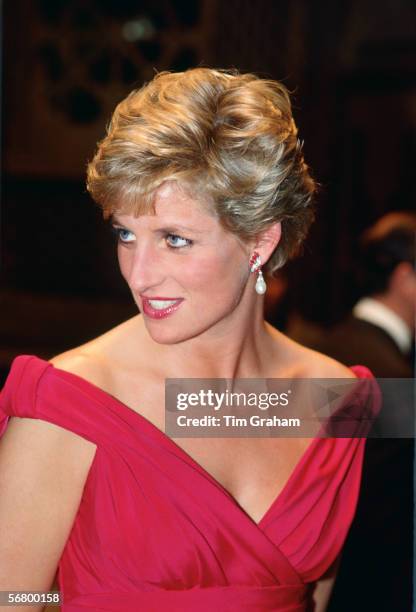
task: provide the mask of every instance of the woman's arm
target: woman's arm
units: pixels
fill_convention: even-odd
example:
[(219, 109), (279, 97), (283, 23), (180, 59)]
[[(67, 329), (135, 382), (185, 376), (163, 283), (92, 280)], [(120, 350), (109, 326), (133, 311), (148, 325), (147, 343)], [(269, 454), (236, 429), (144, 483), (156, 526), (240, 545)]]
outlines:
[[(0, 591), (25, 591), (29, 590), (46, 591), (50, 590), (62, 552), (68, 537), (80, 503), (83, 489), (97, 446), (73, 433), (48, 422), (36, 419), (11, 417), (6, 430), (0, 440)], [(27, 612), (27, 606), (14, 606), (13, 612)], [(43, 610), (44, 605), (30, 607), (33, 612)]]
[(313, 597), (314, 606), (310, 612), (324, 612), (326, 611), (339, 567), (341, 558), (341, 554), (340, 554), (322, 577), (316, 582)]

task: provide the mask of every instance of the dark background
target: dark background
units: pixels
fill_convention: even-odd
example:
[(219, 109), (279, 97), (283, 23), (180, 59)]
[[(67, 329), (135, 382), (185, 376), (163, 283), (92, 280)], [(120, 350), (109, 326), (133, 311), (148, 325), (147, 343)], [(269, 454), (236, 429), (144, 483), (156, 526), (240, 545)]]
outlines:
[(0, 349), (0, 369), (4, 375), (14, 355), (30, 352), (47, 358), (87, 340), (137, 312), (118, 272), (113, 241), (96, 205), (92, 203), (85, 189), (85, 168), (117, 102), (131, 90), (151, 78), (156, 70), (180, 70), (199, 65), (236, 68), (283, 81), (293, 93), (294, 112), (305, 147), (305, 156), (321, 186), (317, 220), (307, 242), (303, 257), (288, 267), (289, 290), (282, 308), (315, 325), (329, 325), (344, 315), (355, 299), (352, 280), (355, 266), (356, 238), (362, 230), (387, 211), (414, 208), (415, 98), (416, 43), (413, 34), (415, 19), (414, 3), (406, 0), (309, 1), (305, 0), (193, 0), (99, 0), (7, 0), (3, 2), (2, 123), (2, 192), (0, 330), (3, 338)]

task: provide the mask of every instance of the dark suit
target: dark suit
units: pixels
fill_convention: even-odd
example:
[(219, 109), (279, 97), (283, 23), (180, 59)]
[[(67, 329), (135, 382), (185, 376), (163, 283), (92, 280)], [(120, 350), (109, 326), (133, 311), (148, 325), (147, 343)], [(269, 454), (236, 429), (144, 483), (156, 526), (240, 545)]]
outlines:
[(350, 315), (343, 323), (338, 325), (321, 339), (315, 348), (347, 365), (366, 365), (377, 378), (413, 378), (413, 370), (409, 359), (404, 356), (391, 336), (378, 326)]
[[(356, 514), (345, 545), (338, 575), (327, 612), (410, 612), (412, 608), (413, 483), (413, 465), (414, 439), (375, 439), (369, 438), (366, 443), (361, 489)], [(393, 339), (378, 326), (351, 316), (329, 333), (314, 347), (347, 365), (367, 365), (377, 378), (412, 378), (413, 369), (411, 363), (402, 354)]]

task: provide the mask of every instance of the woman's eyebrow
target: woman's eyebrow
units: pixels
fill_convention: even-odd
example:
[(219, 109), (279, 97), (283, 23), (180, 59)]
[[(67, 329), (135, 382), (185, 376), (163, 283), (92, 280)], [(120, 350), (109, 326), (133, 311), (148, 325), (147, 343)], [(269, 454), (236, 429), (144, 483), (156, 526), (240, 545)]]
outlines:
[(178, 231), (184, 231), (185, 233), (190, 232), (194, 234), (201, 234), (204, 232), (188, 226), (179, 225), (181, 224), (175, 224), (163, 226), (164, 227), (159, 227), (154, 231), (163, 231), (169, 233), (174, 233)]
[[(153, 231), (162, 231), (168, 233), (174, 233), (178, 231), (190, 232), (194, 234), (203, 234), (204, 232), (195, 228), (190, 227), (175, 223), (170, 224), (155, 228)], [(115, 214), (111, 214), (109, 218), (110, 222), (120, 225), (124, 227), (124, 224), (119, 220)]]

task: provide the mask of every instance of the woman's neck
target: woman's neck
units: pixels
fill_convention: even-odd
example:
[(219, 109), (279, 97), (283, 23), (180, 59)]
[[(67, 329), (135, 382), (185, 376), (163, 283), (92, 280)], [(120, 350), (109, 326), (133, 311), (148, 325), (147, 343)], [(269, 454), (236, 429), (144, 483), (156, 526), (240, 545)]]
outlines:
[(146, 349), (168, 378), (237, 378), (262, 376), (266, 366), (269, 362), (275, 341), (263, 317), (263, 300), (254, 300), (252, 307), (241, 312), (234, 311), (230, 316), (200, 335), (173, 345), (164, 345), (158, 344), (152, 340), (145, 329), (144, 322), (140, 316), (140, 323), (147, 338)]

